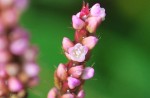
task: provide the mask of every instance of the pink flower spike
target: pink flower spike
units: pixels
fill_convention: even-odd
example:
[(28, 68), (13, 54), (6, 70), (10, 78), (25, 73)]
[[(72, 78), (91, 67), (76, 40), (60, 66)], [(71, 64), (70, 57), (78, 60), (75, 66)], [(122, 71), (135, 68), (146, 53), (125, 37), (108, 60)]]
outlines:
[(69, 38), (65, 37), (64, 36), (62, 43), (63, 49), (66, 51), (68, 51), (68, 48), (73, 47), (74, 44), (73, 43)]
[(75, 15), (72, 16), (72, 22), (74, 30), (75, 29), (81, 29), (85, 26), (85, 22)]
[(101, 8), (99, 3), (98, 3), (93, 6), (92, 7), (90, 11), (91, 15), (92, 16), (96, 17), (100, 17), (102, 21), (103, 20), (104, 20), (106, 15), (105, 10), (104, 8)]
[(68, 52), (71, 59), (71, 60), (79, 62), (83, 62), (85, 59), (85, 57), (88, 51), (88, 48), (87, 47), (82, 45), (83, 44), (78, 43), (73, 47), (69, 48)]
[(85, 94), (84, 90), (80, 90), (78, 94), (77, 93), (77, 98), (84, 98), (85, 96)]
[(51, 89), (48, 94), (47, 98), (56, 98), (56, 97), (58, 93), (57, 87), (56, 89), (55, 87)]
[(97, 38), (93, 36), (89, 36), (89, 37), (84, 38), (82, 42), (83, 45), (88, 47), (90, 50), (94, 48), (98, 41), (98, 39)]
[(85, 80), (92, 78), (94, 75), (94, 69), (91, 67), (86, 67), (84, 70), (81, 78)]
[(57, 69), (57, 76), (62, 80), (66, 80), (67, 78), (67, 71), (66, 73), (67, 69), (66, 66), (63, 64), (59, 64), (58, 68)]
[(74, 95), (70, 94), (65, 94), (60, 98), (75, 98)]
[(34, 77), (38, 75), (39, 71), (40, 70), (38, 65), (34, 63), (28, 63), (24, 65), (24, 70), (26, 74), (30, 77)]
[(81, 82), (79, 82), (81, 81), (77, 79), (72, 77), (68, 77), (68, 85), (70, 89), (74, 89), (75, 87), (79, 86)]
[(22, 85), (21, 83), (17, 78), (13, 77), (8, 80), (8, 84), (9, 90), (13, 92), (17, 92), (21, 90), (23, 86)]

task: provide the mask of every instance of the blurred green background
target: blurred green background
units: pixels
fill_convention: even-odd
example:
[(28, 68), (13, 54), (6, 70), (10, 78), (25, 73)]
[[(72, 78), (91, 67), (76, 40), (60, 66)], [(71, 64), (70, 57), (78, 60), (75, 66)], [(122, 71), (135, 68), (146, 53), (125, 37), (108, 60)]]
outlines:
[[(92, 57), (88, 64), (90, 67), (94, 62), (95, 74), (93, 79), (87, 81), (84, 88), (86, 92), (86, 98), (150, 98), (150, 36), (150, 0), (84, 0), (89, 2), (90, 6), (97, 2), (101, 3), (101, 6), (105, 8), (107, 14), (106, 19), (99, 28), (96, 34), (101, 37), (98, 44), (93, 51)], [(74, 31), (71, 27), (71, 19), (72, 15), (77, 13), (80, 9), (82, 5), (82, 0), (30, 0), (30, 6), (22, 16), (21, 21), (21, 25), (31, 32), (31, 42), (39, 47), (40, 51), (38, 62), (41, 68), (40, 77), (40, 84), (36, 87), (29, 90), (29, 98), (46, 98), (48, 92), (53, 86), (53, 74), (55, 69), (59, 63), (65, 63), (68, 61), (62, 53), (61, 45), (63, 36), (67, 36), (73, 40)]]

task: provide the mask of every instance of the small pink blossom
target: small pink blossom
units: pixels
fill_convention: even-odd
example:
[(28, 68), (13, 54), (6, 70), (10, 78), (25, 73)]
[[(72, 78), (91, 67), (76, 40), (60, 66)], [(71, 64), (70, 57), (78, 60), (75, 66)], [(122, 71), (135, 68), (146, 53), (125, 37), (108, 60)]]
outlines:
[(83, 72), (82, 77), (82, 79), (86, 80), (92, 78), (94, 75), (94, 69), (91, 67), (86, 67)]
[(81, 81), (77, 79), (72, 77), (68, 77), (68, 85), (70, 89), (74, 89), (75, 87), (79, 86), (81, 82), (79, 82)]
[(83, 62), (85, 59), (85, 57), (88, 51), (88, 48), (87, 47), (82, 45), (83, 44), (78, 43), (73, 47), (69, 48), (68, 51), (69, 55), (67, 56), (69, 56), (71, 60), (79, 62)]

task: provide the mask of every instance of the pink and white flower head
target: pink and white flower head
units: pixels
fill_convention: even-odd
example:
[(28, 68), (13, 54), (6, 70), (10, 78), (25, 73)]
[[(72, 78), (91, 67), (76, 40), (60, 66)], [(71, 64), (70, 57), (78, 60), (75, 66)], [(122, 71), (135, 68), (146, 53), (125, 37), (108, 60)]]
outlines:
[(88, 51), (88, 48), (87, 47), (82, 45), (83, 44), (78, 43), (74, 46), (69, 48), (68, 50), (67, 57), (69, 57), (69, 59), (71, 59), (73, 61), (79, 62), (83, 62), (85, 59), (85, 57)]

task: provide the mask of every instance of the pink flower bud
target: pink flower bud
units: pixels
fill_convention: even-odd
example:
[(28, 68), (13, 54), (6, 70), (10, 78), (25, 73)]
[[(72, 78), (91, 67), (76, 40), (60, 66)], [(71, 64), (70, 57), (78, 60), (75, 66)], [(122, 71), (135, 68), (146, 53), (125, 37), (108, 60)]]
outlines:
[(10, 48), (12, 53), (16, 55), (19, 55), (23, 54), (28, 47), (28, 40), (26, 39), (19, 39), (15, 41), (11, 44)]
[(92, 16), (96, 17), (100, 17), (102, 21), (103, 20), (104, 20), (106, 15), (105, 10), (105, 9), (100, 7), (100, 4), (96, 3), (98, 4), (93, 5), (90, 11), (91, 15)]
[(82, 40), (82, 44), (90, 49), (93, 49), (97, 43), (98, 41), (98, 39), (97, 38), (93, 36), (88, 36), (90, 37), (87, 37)]
[(73, 47), (73, 45), (74, 45), (72, 41), (70, 41), (70, 39), (66, 37), (64, 37), (62, 43), (63, 49), (66, 51), (68, 51), (68, 48)]
[(79, 62), (83, 62), (85, 59), (85, 57), (88, 51), (88, 48), (86, 46), (82, 46), (82, 44), (78, 43), (73, 47), (69, 48), (68, 52), (71, 59), (71, 60)]
[(70, 94), (65, 94), (60, 98), (75, 98), (74, 95)]
[(79, 82), (81, 81), (77, 79), (72, 77), (68, 77), (68, 85), (70, 89), (74, 89), (75, 87), (79, 86), (81, 82)]
[(77, 93), (77, 98), (84, 98), (85, 96), (85, 94), (84, 90), (80, 90), (78, 94)]
[(72, 77), (77, 78), (79, 78), (81, 75), (83, 70), (83, 66), (81, 65), (79, 66), (71, 67), (69, 71), (69, 73)]
[(88, 24), (86, 28), (90, 33), (94, 33), (95, 32), (97, 28), (99, 23), (98, 18), (99, 17), (89, 17), (86, 21)]
[(47, 98), (56, 98), (58, 94), (58, 92), (57, 87), (56, 89), (55, 87), (51, 89), (48, 94)]
[(10, 91), (15, 92), (16, 92), (20, 91), (23, 87), (21, 83), (17, 78), (13, 77), (11, 77), (8, 81), (8, 86)]
[(75, 29), (81, 29), (85, 26), (85, 22), (75, 15), (72, 16), (72, 22), (74, 30)]
[(66, 80), (67, 78), (67, 69), (65, 65), (63, 64), (59, 64), (58, 68), (57, 69), (57, 76), (62, 80)]
[(92, 78), (94, 75), (94, 69), (91, 67), (86, 67), (84, 70), (81, 78), (85, 80)]
[(40, 70), (38, 65), (34, 63), (28, 63), (24, 65), (24, 70), (26, 74), (30, 77), (33, 77), (38, 76), (39, 70)]

